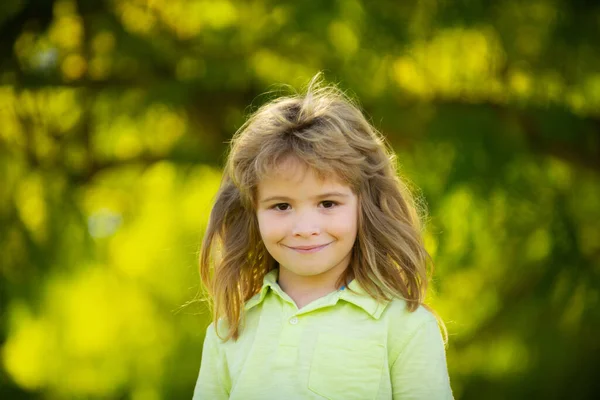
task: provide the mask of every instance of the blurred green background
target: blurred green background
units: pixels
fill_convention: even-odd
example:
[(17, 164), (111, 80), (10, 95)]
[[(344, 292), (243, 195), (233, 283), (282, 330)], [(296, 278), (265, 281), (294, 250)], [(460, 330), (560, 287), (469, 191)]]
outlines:
[(430, 300), (449, 328), (448, 364), (456, 399), (593, 398), (600, 390), (597, 368), (600, 352), (600, 8), (597, 1), (537, 0), (276, 1), (110, 0), (2, 0), (0, 14), (0, 399), (190, 399), (200, 364), (204, 332), (210, 317), (204, 304), (194, 301), (199, 291), (197, 252), (220, 176), (227, 141), (251, 110), (273, 97), (283, 82), (300, 88), (318, 71), (357, 97), (375, 125), (388, 137), (399, 157), (403, 174), (419, 188), (430, 210), (426, 242), (437, 267)]

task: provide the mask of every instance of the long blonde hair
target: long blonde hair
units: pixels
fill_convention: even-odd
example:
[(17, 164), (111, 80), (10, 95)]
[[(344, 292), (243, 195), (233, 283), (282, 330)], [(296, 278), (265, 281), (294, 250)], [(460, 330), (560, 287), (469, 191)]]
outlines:
[(243, 317), (244, 303), (260, 290), (265, 275), (278, 264), (268, 252), (261, 239), (256, 216), (256, 194), (258, 182), (291, 156), (323, 176), (336, 176), (351, 187), (359, 199), (358, 233), (349, 267), (340, 278), (340, 282), (347, 282), (353, 277), (373, 298), (384, 301), (396, 297), (405, 299), (409, 312), (424, 304), (428, 283), (430, 258), (423, 244), (420, 210), (414, 196), (397, 174), (395, 156), (379, 132), (369, 124), (357, 105), (335, 86), (323, 84), (318, 74), (310, 83), (305, 93), (278, 98), (259, 108), (234, 135), (220, 187), (212, 210), (200, 253), (200, 275), (214, 303), (213, 316), (215, 321), (223, 318), (229, 328), (224, 340), (239, 338)]

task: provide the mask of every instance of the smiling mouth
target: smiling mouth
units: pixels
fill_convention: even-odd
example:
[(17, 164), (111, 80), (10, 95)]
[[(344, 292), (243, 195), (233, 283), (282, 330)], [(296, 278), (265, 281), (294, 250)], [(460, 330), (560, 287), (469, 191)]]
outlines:
[(314, 253), (319, 251), (326, 247), (332, 243), (327, 243), (327, 244), (316, 246), (301, 246), (297, 247), (285, 246), (291, 249), (300, 253)]

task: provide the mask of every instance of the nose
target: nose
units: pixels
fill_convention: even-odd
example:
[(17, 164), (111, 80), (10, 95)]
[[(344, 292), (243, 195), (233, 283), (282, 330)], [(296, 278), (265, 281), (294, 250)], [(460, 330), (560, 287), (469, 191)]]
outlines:
[(300, 237), (305, 237), (316, 236), (320, 234), (321, 230), (318, 218), (314, 213), (308, 212), (298, 214), (293, 226), (292, 231), (292, 235)]

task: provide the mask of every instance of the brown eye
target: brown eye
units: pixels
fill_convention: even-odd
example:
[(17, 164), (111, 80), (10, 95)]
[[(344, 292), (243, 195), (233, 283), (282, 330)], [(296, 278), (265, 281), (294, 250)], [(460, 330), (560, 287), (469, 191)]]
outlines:
[(332, 208), (336, 206), (337, 204), (336, 202), (330, 201), (324, 201), (320, 204), (322, 204), (324, 208)]
[(290, 205), (286, 203), (281, 203), (274, 205), (273, 208), (279, 211), (285, 211), (289, 210)]

